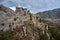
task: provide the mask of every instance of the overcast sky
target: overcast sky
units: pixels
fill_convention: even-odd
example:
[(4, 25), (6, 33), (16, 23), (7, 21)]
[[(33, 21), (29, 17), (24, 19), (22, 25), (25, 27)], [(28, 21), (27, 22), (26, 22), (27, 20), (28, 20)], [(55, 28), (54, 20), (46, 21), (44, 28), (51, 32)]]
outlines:
[(15, 8), (16, 6), (21, 7), (25, 7), (33, 12), (37, 12), (42, 11), (50, 10), (58, 8), (60, 8), (60, 0), (0, 0), (0, 4), (2, 4), (15, 10)]

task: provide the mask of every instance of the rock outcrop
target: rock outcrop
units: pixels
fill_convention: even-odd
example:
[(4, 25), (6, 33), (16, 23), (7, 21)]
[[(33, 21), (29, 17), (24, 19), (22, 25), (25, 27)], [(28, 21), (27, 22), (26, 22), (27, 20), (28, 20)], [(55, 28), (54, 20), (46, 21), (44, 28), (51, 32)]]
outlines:
[[(28, 10), (25, 8), (16, 7), (16, 10), (14, 11), (11, 9), (2, 5), (0, 5), (0, 29), (1, 31), (0, 32), (1, 32), (1, 35), (3, 35), (5, 37), (5, 34), (8, 34), (9, 35), (9, 37), (11, 36), (11, 38), (9, 38), (9, 40), (13, 38), (13, 39), (16, 39), (16, 40), (44, 40), (45, 37), (45, 40), (50, 40), (50, 38), (51, 37), (48, 31), (48, 25), (45, 23), (41, 21), (39, 22), (38, 20), (38, 17), (33, 14)], [(13, 34), (13, 36), (9, 34)], [(2, 36), (0, 36), (1, 38)], [(4, 34), (4, 33), (6, 33)], [(7, 38), (8, 38), (8, 37)], [(16, 38), (17, 38), (17, 39)]]
[[(24, 24), (24, 21), (30, 20), (30, 16), (31, 12), (28, 10), (27, 9), (27, 8), (16, 7), (16, 10), (14, 11), (11, 9), (2, 5), (0, 5), (0, 27), (1, 25), (0, 29), (4, 29), (5, 30), (9, 29), (9, 25), (15, 26), (19, 24)], [(32, 21), (34, 21), (35, 20), (36, 21), (35, 17), (35, 15), (34, 17), (32, 13)]]

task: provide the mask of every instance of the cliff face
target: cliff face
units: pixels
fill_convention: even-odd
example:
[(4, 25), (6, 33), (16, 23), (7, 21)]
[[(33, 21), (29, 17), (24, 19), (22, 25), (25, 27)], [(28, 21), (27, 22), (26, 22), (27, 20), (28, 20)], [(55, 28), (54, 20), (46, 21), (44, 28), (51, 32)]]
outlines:
[[(19, 24), (20, 26), (20, 24), (24, 24), (24, 21), (30, 20), (30, 16), (31, 12), (25, 8), (16, 7), (16, 10), (14, 11), (11, 9), (2, 5), (0, 5), (0, 27), (1, 25), (0, 29), (5, 29), (3, 30), (9, 29), (9, 25), (15, 26)], [(32, 21), (36, 20), (35, 19), (35, 16), (32, 15)]]
[[(20, 7), (16, 7), (16, 10), (14, 11), (11, 9), (2, 5), (0, 5), (0, 39), (2, 39), (2, 40), (10, 40), (11, 39), (11, 40), (49, 40), (53, 38), (54, 39), (53, 37), (51, 37), (53, 35), (50, 33), (48, 28), (49, 28), (49, 26), (52, 26), (45, 23), (44, 23), (44, 21), (41, 20), (40, 21), (38, 20), (38, 16), (36, 16), (30, 12), (29, 10), (27, 10), (26, 8), (20, 8)], [(2, 36), (2, 35), (4, 35)], [(52, 24), (53, 25), (53, 24)], [(6, 38), (5, 37), (6, 37)], [(5, 39), (4, 39), (5, 38)]]
[(15, 12), (9, 8), (6, 7), (2, 5), (0, 5), (0, 29), (7, 29), (9, 25), (9, 19), (11, 19), (14, 15), (15, 17)]

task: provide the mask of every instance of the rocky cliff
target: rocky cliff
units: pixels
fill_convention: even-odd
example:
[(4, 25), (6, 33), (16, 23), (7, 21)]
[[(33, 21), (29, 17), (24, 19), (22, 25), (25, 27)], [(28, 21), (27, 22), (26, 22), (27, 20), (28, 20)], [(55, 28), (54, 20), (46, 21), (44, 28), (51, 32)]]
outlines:
[[(16, 7), (16, 10), (14, 11), (11, 9), (2, 5), (0, 5), (0, 27), (1, 25), (0, 29), (5, 29), (3, 30), (9, 29), (9, 25), (15, 26), (19, 24), (24, 24), (24, 21), (30, 20), (30, 16), (31, 12), (28, 10), (26, 9), (28, 8)], [(33, 20), (32, 21), (36, 20), (35, 19), (35, 17), (32, 13), (32, 18)]]
[[(56, 34), (57, 32), (55, 32), (56, 30), (54, 31), (54, 29), (50, 29), (50, 26), (55, 27), (52, 23), (49, 22), (49, 24), (46, 23), (44, 23), (47, 22), (47, 21), (44, 20), (42, 21), (42, 20), (38, 20), (38, 16), (37, 16), (31, 13), (29, 10), (27, 10), (26, 8), (16, 7), (16, 10), (14, 11), (11, 9), (2, 5), (0, 5), (0, 40), (54, 40), (55, 39), (55, 37), (58, 37), (52, 34)], [(53, 33), (51, 32), (51, 30), (54, 31)], [(49, 25), (49, 24), (52, 24), (52, 25)], [(45, 22), (44, 21), (45, 21)], [(52, 36), (53, 35), (53, 36)], [(59, 39), (59, 38), (58, 38)]]

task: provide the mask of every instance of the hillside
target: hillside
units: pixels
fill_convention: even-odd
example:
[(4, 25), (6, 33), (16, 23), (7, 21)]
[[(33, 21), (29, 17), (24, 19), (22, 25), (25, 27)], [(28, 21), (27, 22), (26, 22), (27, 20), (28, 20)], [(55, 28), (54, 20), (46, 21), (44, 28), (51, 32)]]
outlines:
[(36, 15), (42, 18), (47, 18), (56, 19), (60, 19), (60, 8), (51, 10), (47, 11), (41, 12), (36, 13)]
[[(18, 8), (20, 7), (16, 7), (16, 10), (14, 11), (11, 9), (2, 5), (0, 5), (0, 27), (1, 25), (0, 29), (4, 29), (5, 30), (9, 28), (9, 25), (13, 23), (14, 25), (15, 26), (19, 24), (23, 24), (24, 21), (30, 20), (30, 16), (31, 12), (25, 8), (20, 8), (22, 7)], [(32, 21), (36, 20), (35, 19), (35, 17), (32, 13), (32, 16), (33, 20)]]
[[(0, 40), (58, 40), (56, 39), (60, 40), (60, 31), (59, 33), (56, 27), (56, 25), (49, 21), (38, 19), (38, 16), (35, 15), (30, 12), (27, 8), (18, 7), (17, 6), (15, 11), (14, 11), (11, 9), (2, 5), (0, 5)], [(40, 14), (40, 16), (41, 16), (41, 15)], [(44, 17), (44, 16), (43, 15), (43, 17)], [(39, 18), (40, 18), (40, 17), (39, 16)]]
[(50, 10), (49, 11), (39, 12), (35, 14), (38, 18), (39, 20), (40, 18), (51, 22), (58, 26), (59, 24), (60, 26), (60, 8), (56, 9)]

